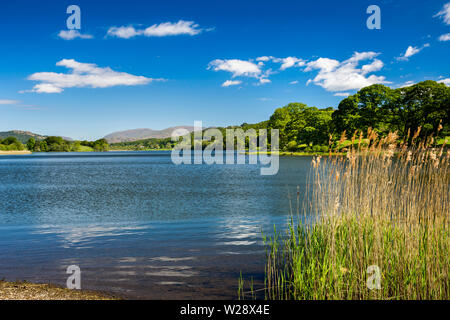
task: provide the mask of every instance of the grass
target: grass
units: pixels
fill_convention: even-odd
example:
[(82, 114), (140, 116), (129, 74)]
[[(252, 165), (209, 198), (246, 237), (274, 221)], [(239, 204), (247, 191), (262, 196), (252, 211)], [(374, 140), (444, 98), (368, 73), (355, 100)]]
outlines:
[(77, 151), (78, 152), (92, 152), (95, 150), (92, 147), (86, 146), (81, 145)]
[[(264, 238), (267, 248), (265, 295), (267, 299), (450, 299), (449, 269), (450, 265), (449, 254), (450, 245), (449, 224), (449, 187), (450, 181), (449, 168), (450, 152), (443, 145), (437, 149), (432, 139), (410, 147), (398, 143), (395, 133), (381, 139), (369, 130), (370, 145), (350, 149), (345, 157), (315, 157), (312, 161), (312, 169), (309, 179), (306, 200), (285, 233), (274, 232), (272, 236)], [(373, 268), (378, 268), (380, 277), (379, 288), (374, 288)], [(412, 136), (413, 143), (419, 134)], [(240, 284), (241, 297), (244, 285)]]

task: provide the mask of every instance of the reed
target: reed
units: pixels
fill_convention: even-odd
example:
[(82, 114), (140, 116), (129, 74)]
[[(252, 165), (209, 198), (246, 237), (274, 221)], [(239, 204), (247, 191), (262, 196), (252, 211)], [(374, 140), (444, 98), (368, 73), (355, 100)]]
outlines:
[[(367, 136), (369, 143), (351, 144), (358, 147), (349, 149), (346, 156), (315, 157), (312, 161), (312, 166), (305, 203), (298, 209), (297, 218), (292, 220), (286, 233), (275, 232), (271, 237), (263, 237), (267, 247), (265, 294), (267, 299), (450, 299), (449, 268), (449, 169), (450, 151), (445, 148), (445, 144), (438, 148), (433, 148), (433, 137), (416, 144), (418, 132), (401, 143), (394, 132), (380, 139), (375, 132), (369, 129)], [(373, 269), (378, 267), (380, 278), (380, 287), (375, 286)], [(351, 141), (363, 141), (363, 135), (355, 133)]]

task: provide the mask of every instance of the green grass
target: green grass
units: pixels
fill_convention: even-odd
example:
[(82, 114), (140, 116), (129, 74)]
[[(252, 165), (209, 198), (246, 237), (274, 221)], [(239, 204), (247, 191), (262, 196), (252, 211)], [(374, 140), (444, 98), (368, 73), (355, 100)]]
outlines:
[(93, 148), (88, 146), (84, 146), (82, 145), (77, 152), (93, 152), (94, 150)]

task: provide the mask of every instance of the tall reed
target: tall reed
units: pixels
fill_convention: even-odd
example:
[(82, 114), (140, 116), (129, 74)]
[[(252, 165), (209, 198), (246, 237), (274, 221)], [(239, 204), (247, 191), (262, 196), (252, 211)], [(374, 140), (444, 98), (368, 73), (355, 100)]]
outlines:
[[(286, 234), (276, 234), (264, 240), (268, 246), (265, 284), (266, 298), (271, 299), (450, 299), (449, 269), (450, 264), (449, 255), (450, 242), (449, 231), (449, 169), (450, 151), (445, 149), (445, 145), (438, 149), (432, 147), (432, 137), (427, 142), (415, 143), (418, 133), (409, 138), (409, 148), (405, 142), (397, 143), (398, 137), (393, 133), (384, 138), (378, 138), (375, 132), (368, 129), (369, 144), (362, 144), (362, 134), (354, 134), (352, 140), (354, 147), (349, 149), (346, 157), (315, 157), (312, 161), (312, 169), (309, 179), (306, 201), (299, 213), (297, 221), (293, 220)], [(380, 276), (379, 286), (374, 285), (378, 271)]]

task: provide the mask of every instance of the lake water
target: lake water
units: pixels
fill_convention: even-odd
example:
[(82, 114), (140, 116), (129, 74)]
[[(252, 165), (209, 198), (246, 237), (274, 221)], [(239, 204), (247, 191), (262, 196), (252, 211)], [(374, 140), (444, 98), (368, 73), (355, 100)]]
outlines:
[(263, 286), (265, 254), (261, 232), (270, 233), (274, 227), (283, 228), (289, 219), (290, 211), (289, 193), (295, 200), (298, 185), (302, 196), (310, 166), (311, 157), (280, 157), (280, 170), (276, 176), (260, 176), (260, 165), (172, 165), (170, 152), (110, 152), (106, 153), (51, 153), (14, 156), (0, 156), (0, 279), (52, 283), (65, 286), (68, 275), (65, 270), (72, 264), (81, 267), (81, 288), (109, 291), (127, 298), (172, 299), (237, 299), (238, 278), (241, 271), (246, 279), (254, 278), (256, 289)]

